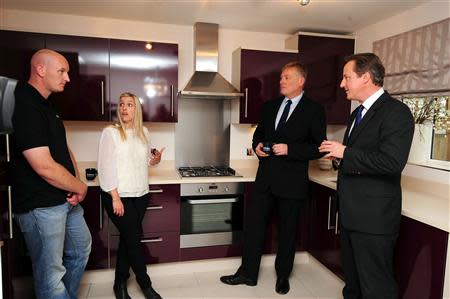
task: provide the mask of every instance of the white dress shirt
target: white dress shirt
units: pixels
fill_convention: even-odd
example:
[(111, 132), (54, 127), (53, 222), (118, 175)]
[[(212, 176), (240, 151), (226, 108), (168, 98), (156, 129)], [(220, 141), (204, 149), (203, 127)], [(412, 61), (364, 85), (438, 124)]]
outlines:
[(301, 94), (291, 99), (290, 99), (286, 97), (285, 98), (282, 102), (278, 111), (277, 116), (275, 122), (275, 128), (277, 128), (279, 122), (283, 113), (283, 112), (288, 100), (291, 100), (292, 102), (286, 122), (287, 122), (292, 113), (300, 101), (304, 93), (303, 91)]
[[(376, 101), (384, 92), (384, 90), (385, 89), (381, 88), (373, 94), (362, 103), (363, 109), (361, 113), (361, 120), (362, 120), (365, 114)], [(353, 129), (356, 118), (355, 118), (353, 122), (350, 130), (349, 133), (350, 134)]]
[[(133, 129), (126, 129), (127, 140), (122, 140), (118, 129), (110, 125), (103, 130), (100, 140), (98, 156), (98, 171), (100, 186), (103, 191), (108, 192), (117, 188), (120, 197), (139, 197), (149, 192), (148, 171), (150, 152), (150, 143), (144, 144), (140, 138), (135, 135)], [(145, 136), (149, 141), (149, 134), (147, 128), (144, 127)]]

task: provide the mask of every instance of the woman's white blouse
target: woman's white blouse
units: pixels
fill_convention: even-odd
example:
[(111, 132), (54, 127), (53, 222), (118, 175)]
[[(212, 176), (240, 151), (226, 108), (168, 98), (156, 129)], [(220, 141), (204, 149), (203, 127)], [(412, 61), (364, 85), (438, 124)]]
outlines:
[[(150, 147), (149, 142), (146, 146), (134, 133), (132, 129), (126, 129), (127, 139), (123, 141), (118, 130), (113, 127), (107, 127), (102, 132), (99, 145), (98, 160), (98, 171), (100, 186), (103, 191), (108, 192), (117, 188), (120, 197), (139, 197), (149, 192), (148, 171), (148, 163), (150, 155)], [(149, 141), (149, 136), (148, 130), (144, 126), (144, 133)]]

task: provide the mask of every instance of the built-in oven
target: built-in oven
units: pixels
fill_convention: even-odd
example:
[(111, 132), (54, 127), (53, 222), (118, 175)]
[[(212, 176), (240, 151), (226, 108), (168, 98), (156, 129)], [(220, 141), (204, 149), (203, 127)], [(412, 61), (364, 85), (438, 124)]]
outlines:
[(235, 244), (242, 243), (244, 208), (244, 187), (243, 183), (231, 182), (233, 183), (209, 183), (181, 184), (180, 237), (180, 247), (185, 248)]

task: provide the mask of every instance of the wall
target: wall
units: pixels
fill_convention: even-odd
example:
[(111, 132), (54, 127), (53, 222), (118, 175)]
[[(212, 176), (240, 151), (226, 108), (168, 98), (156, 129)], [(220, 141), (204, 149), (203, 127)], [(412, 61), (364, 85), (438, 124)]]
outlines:
[[(375, 24), (362, 28), (355, 32), (356, 39), (355, 52), (372, 52), (372, 42), (395, 35), (420, 27), (445, 19), (450, 17), (450, 2), (446, 1), (432, 1), (428, 3), (406, 11), (398, 15), (381, 21)], [(434, 169), (413, 165), (407, 165), (403, 173), (407, 175), (448, 184), (450, 181), (450, 173), (446, 171)]]

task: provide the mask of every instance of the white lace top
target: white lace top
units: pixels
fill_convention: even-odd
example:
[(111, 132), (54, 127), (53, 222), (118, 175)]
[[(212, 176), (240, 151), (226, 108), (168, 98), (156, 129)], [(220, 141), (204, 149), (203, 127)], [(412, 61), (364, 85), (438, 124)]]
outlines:
[[(150, 153), (150, 143), (144, 144), (134, 133), (132, 129), (126, 129), (127, 138), (124, 142), (120, 136), (119, 130), (113, 127), (107, 127), (102, 132), (99, 145), (98, 160), (98, 173), (101, 190), (107, 192), (117, 188), (120, 197), (139, 197), (149, 192), (148, 179), (148, 169)], [(144, 127), (145, 135), (149, 141), (149, 135), (148, 130)]]

